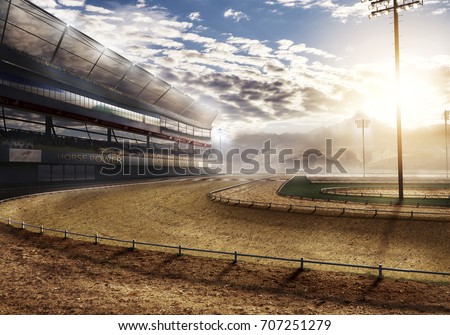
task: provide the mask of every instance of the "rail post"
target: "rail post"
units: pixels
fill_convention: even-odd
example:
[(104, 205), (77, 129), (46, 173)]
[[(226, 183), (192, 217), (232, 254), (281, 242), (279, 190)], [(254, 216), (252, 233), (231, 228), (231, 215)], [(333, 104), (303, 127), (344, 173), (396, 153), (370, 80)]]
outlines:
[(180, 244), (178, 247), (178, 256), (182, 256), (182, 247)]
[(238, 255), (236, 250), (234, 253), (234, 257), (233, 264), (236, 264), (238, 260)]
[(25, 224), (22, 220), (21, 225), (21, 229), (24, 230), (25, 228)]
[(98, 244), (98, 238), (99, 238), (98, 234), (95, 234), (95, 240), (94, 244)]
[(379, 264), (378, 269), (378, 279), (382, 279), (383, 277), (382, 268), (382, 264)]
[(64, 230), (64, 239), (68, 239), (67, 238), (68, 231), (66, 230)]
[(11, 218), (8, 218), (8, 223), (7, 224), (8, 226), (11, 225)]
[(300, 260), (300, 270), (303, 271), (304, 269), (304, 260), (303, 256)]
[(132, 242), (132, 250), (135, 250), (136, 248), (136, 240), (133, 239)]
[(39, 233), (42, 234), (44, 233), (44, 228), (41, 224)]

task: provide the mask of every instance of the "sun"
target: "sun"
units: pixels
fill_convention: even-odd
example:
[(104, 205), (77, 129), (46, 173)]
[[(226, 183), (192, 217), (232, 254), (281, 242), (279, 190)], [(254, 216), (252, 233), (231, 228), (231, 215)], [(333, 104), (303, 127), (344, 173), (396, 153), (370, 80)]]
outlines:
[[(437, 85), (433, 82), (433, 78), (427, 75), (426, 71), (410, 67), (406, 67), (401, 71), (400, 90), (400, 96), (402, 123), (403, 126), (409, 128), (417, 128), (421, 126), (438, 123), (442, 118), (442, 113), (445, 108), (445, 103), (439, 93)], [(379, 79), (370, 86), (364, 106), (364, 110), (367, 115), (391, 126), (395, 127), (397, 123), (396, 97), (396, 89), (394, 72), (389, 74), (387, 70)]]

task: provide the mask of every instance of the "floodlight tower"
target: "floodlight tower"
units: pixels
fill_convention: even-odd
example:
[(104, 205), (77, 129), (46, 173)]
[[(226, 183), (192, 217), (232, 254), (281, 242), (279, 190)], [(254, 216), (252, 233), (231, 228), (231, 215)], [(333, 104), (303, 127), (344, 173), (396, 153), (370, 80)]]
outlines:
[[(368, 9), (372, 11), (368, 18), (380, 17), (383, 14), (389, 15), (392, 11), (394, 15), (394, 30), (395, 52), (395, 62), (396, 84), (396, 99), (397, 121), (397, 144), (398, 166), (398, 178), (399, 200), (403, 200), (404, 196), (403, 187), (403, 169), (402, 136), (401, 104), (400, 91), (400, 58), (399, 35), (399, 23), (398, 14), (400, 10), (406, 10), (423, 5), (423, 0), (369, 0), (370, 4)], [(367, 0), (361, 0), (361, 2), (369, 1)]]
[(366, 171), (365, 152), (365, 128), (368, 128), (370, 123), (370, 120), (369, 120), (362, 118), (361, 119), (355, 120), (357, 127), (362, 129), (362, 134), (363, 154), (363, 173), (364, 179), (366, 176)]
[(222, 152), (222, 134), (224, 131), (224, 129), (223, 128), (219, 128), (218, 130), (219, 136), (219, 151)]
[(446, 150), (446, 175), (448, 179), (449, 177), (449, 171), (448, 152), (448, 133), (447, 126), (450, 115), (450, 110), (446, 110), (444, 113), (445, 127), (445, 132)]

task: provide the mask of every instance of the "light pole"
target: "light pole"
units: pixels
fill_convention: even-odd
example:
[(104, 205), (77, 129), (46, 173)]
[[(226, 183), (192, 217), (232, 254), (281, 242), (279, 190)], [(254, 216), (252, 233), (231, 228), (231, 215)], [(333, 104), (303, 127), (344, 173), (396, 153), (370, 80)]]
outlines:
[(445, 132), (446, 150), (446, 177), (449, 178), (449, 170), (448, 153), (448, 135), (447, 124), (449, 119), (450, 113), (450, 111), (446, 110), (444, 113), (445, 125)]
[(219, 135), (219, 151), (222, 152), (222, 132), (225, 130), (221, 128), (218, 129)]
[(355, 120), (357, 127), (362, 129), (362, 134), (363, 154), (363, 173), (364, 179), (366, 176), (366, 170), (365, 151), (365, 128), (368, 128), (370, 123), (370, 120), (369, 120), (362, 118), (361, 119)]
[[(378, 17), (384, 14), (388, 15), (392, 11), (394, 15), (394, 31), (395, 53), (396, 92), (397, 129), (397, 145), (398, 167), (398, 178), (399, 200), (403, 200), (404, 196), (403, 187), (403, 164), (402, 141), (402, 128), (400, 86), (400, 58), (399, 35), (399, 25), (398, 12), (401, 10), (406, 10), (423, 4), (423, 0), (370, 0), (369, 10), (371, 10), (369, 17), (370, 18)], [(361, 0), (362, 3), (368, 0)]]

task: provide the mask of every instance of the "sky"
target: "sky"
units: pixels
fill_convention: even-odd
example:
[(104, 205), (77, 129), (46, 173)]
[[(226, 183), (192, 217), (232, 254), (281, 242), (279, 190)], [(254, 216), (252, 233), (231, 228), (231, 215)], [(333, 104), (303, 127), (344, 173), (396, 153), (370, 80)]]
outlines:
[[(215, 131), (221, 129), (232, 135), (259, 133), (286, 133), (307, 132), (323, 126), (331, 126), (343, 120), (361, 115), (381, 121), (394, 127), (396, 118), (395, 101), (393, 15), (369, 19), (368, 3), (354, 0), (137, 0), (111, 1), (89, 0), (33, 0), (34, 3), (146, 69), (210, 108), (217, 110), (219, 114), (213, 125)], [(450, 0), (424, 0), (424, 5), (401, 13), (400, 22), (402, 113), (404, 127), (415, 128), (443, 122), (443, 111), (450, 108)]]

